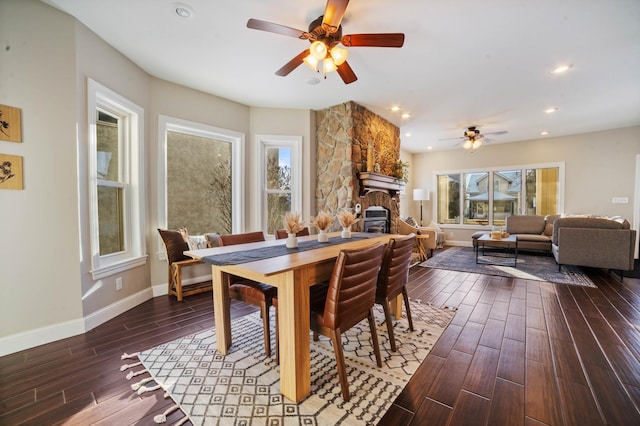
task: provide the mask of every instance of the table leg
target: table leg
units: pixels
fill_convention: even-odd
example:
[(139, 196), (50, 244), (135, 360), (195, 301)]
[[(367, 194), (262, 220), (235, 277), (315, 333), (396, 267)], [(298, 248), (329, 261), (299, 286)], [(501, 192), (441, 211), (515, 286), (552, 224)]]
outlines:
[(280, 383), (281, 393), (293, 402), (298, 402), (310, 393), (310, 323), (309, 273), (306, 269), (284, 272), (281, 277), (283, 282), (278, 287), (279, 348), (280, 370)]
[(214, 314), (216, 333), (217, 350), (221, 353), (226, 355), (232, 343), (230, 317), (230, 305), (228, 281), (228, 274), (224, 273), (218, 266), (212, 266), (212, 276), (213, 298)]

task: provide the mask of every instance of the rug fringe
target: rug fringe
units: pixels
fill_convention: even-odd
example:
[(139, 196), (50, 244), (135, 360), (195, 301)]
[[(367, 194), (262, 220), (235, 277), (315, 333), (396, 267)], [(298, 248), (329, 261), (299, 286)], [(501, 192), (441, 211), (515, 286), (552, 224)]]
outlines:
[(132, 390), (136, 391), (145, 384), (150, 382), (154, 380), (152, 377), (148, 377), (148, 378), (143, 379), (139, 382), (132, 384), (131, 385)]
[(130, 372), (126, 375), (126, 379), (129, 380), (134, 377), (142, 374), (147, 373), (147, 369), (143, 369), (135, 372)]
[(139, 352), (134, 352), (136, 353), (130, 354), (125, 353), (121, 356), (121, 360), (138, 357), (139, 359)]
[(142, 362), (136, 362), (138, 363), (126, 364), (125, 364), (120, 367), (120, 371), (124, 371), (130, 368), (142, 365)]
[(166, 423), (167, 419), (167, 416), (178, 409), (179, 409), (179, 405), (173, 405), (173, 406), (164, 411), (162, 414), (154, 416), (153, 420), (154, 420), (155, 423)]

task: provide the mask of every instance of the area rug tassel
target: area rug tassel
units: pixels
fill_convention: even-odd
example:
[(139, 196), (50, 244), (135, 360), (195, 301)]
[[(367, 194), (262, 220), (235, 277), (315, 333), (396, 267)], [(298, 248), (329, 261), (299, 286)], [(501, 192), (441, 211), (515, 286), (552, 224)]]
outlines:
[(136, 391), (140, 388), (145, 384), (154, 380), (152, 377), (150, 377), (148, 378), (142, 379), (140, 382), (132, 384), (131, 386), (132, 390)]
[(133, 358), (139, 357), (139, 352), (134, 352), (136, 353), (130, 354), (125, 353), (121, 356), (121, 360)]
[(125, 364), (121, 366), (120, 371), (124, 371), (130, 368), (137, 366), (142, 365), (142, 362), (136, 362), (138, 363), (129, 364)]
[(179, 409), (179, 405), (174, 405), (166, 410), (161, 414), (154, 417), (153, 419), (155, 423), (166, 423), (167, 419), (167, 416), (178, 409)]

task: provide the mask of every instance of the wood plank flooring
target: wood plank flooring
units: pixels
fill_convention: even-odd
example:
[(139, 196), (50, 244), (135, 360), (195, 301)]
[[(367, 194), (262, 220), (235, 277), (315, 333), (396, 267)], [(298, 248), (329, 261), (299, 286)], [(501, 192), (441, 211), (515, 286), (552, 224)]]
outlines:
[[(455, 317), (425, 361), (379, 424), (384, 425), (640, 425), (640, 279), (626, 278), (622, 282), (600, 270), (588, 270), (598, 289), (417, 267), (410, 271), (409, 295), (425, 303), (458, 308)], [(164, 295), (150, 300), (85, 334), (6, 356), (0, 358), (0, 425), (89, 425), (155, 424), (152, 418), (173, 405), (158, 392), (137, 396), (119, 367), (134, 360), (121, 360), (121, 354), (136, 352), (213, 326), (211, 292), (185, 298), (183, 303)], [(232, 318), (255, 311), (253, 307), (233, 301)], [(176, 412), (167, 415), (169, 425), (182, 416)]]

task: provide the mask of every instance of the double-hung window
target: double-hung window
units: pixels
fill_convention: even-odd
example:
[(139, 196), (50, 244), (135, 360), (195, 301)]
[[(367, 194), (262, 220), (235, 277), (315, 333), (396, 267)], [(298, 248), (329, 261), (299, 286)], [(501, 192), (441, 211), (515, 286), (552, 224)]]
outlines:
[(93, 80), (89, 80), (88, 84), (90, 215), (90, 229), (92, 272), (93, 278), (98, 279), (144, 264), (146, 260), (144, 232), (144, 216), (143, 145), (144, 135), (143, 131), (144, 113), (142, 108)]
[(258, 135), (257, 139), (261, 148), (260, 163), (262, 196), (260, 200), (261, 222), (262, 229), (270, 235), (275, 234), (275, 229), (283, 229), (283, 219), (285, 214), (290, 211), (301, 213), (302, 202), (301, 189), (301, 151), (302, 138), (298, 136), (274, 136)]

